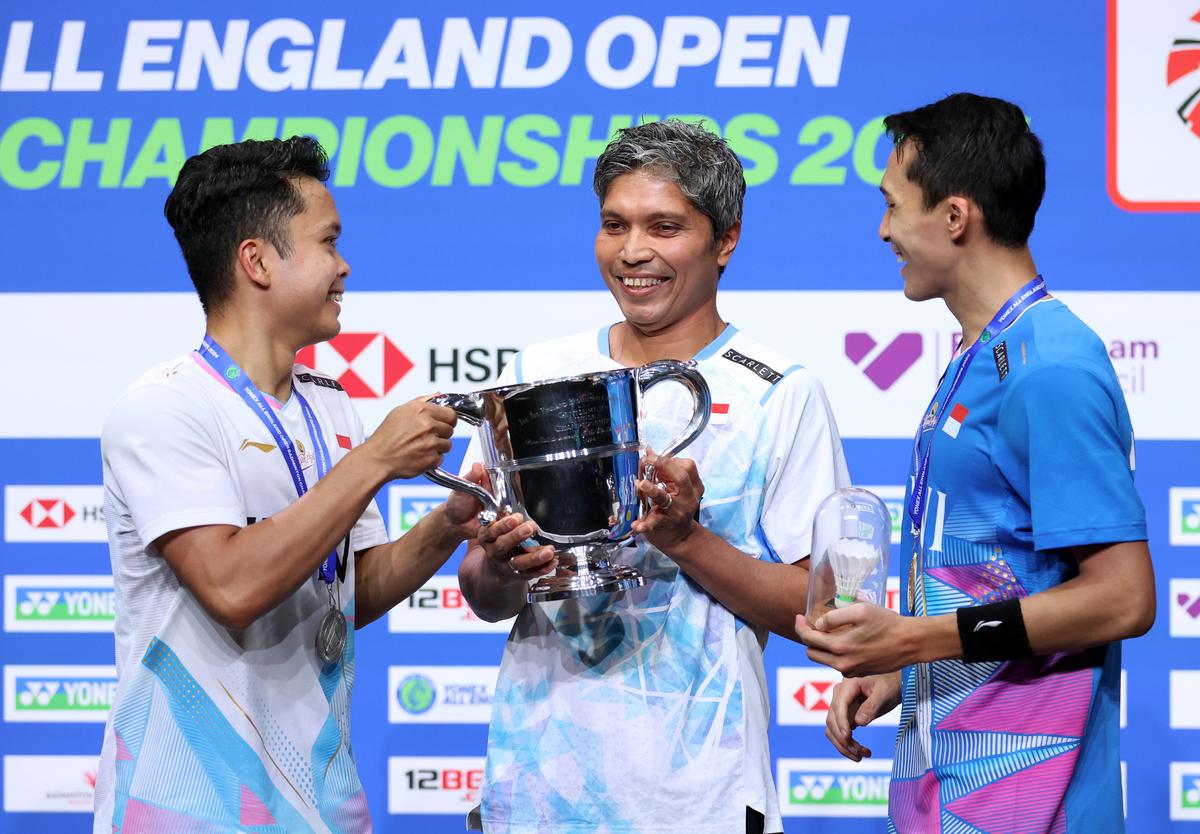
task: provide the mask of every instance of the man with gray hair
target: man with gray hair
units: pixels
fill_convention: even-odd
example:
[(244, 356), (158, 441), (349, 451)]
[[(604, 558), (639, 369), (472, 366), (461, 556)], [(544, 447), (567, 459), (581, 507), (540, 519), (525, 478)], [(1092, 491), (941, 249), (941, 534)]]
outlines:
[[(762, 653), (770, 630), (794, 640), (793, 620), (806, 595), (812, 519), (819, 501), (849, 481), (840, 442), (822, 387), (808, 371), (725, 322), (717, 310), (717, 285), (739, 241), (745, 181), (739, 159), (719, 137), (696, 125), (666, 120), (622, 130), (597, 161), (594, 184), (602, 212), (594, 250), (602, 277), (625, 317), (615, 324), (529, 347), (516, 356), (500, 381), (508, 384), (640, 365), (661, 359), (694, 360), (711, 388), (713, 415), (704, 433), (677, 459), (646, 457), (656, 465), (658, 483), (638, 481), (638, 491), (651, 507), (635, 525), (637, 544), (615, 560), (635, 566), (646, 576), (646, 586), (621, 594), (528, 605), (527, 581), (554, 569), (550, 548), (506, 552), (494, 546), (471, 551), (460, 566), (460, 586), (475, 612), (489, 620), (518, 616), (503, 657), (494, 703), (481, 808), (483, 831), (516, 834), (614, 831), (696, 834), (782, 831), (767, 742), (769, 704)], [(692, 413), (692, 397), (679, 386), (661, 385), (645, 394), (641, 424), (644, 440), (660, 450)], [(482, 532), (480, 540), (533, 531), (532, 522), (509, 516)], [(466, 460), (479, 459), (474, 445)]]

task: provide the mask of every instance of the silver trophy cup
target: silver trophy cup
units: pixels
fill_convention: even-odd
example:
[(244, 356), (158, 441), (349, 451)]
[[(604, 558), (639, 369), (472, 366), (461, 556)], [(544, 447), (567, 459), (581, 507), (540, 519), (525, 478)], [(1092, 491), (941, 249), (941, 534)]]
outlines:
[(710, 389), (692, 362), (662, 360), (644, 366), (490, 389), (468, 394), (442, 394), (431, 401), (452, 407), (461, 419), (478, 428), (484, 465), (490, 477), (492, 492), (438, 468), (425, 473), (428, 480), (473, 496), (485, 507), (480, 517), (484, 524), (515, 511), (534, 521), (539, 529), (536, 542), (556, 548), (557, 570), (529, 587), (530, 602), (557, 600), (614, 592), (641, 586), (645, 580), (637, 569), (611, 562), (615, 550), (632, 537), (631, 527), (642, 509), (635, 490), (641, 448), (637, 418), (641, 394), (666, 379), (682, 383), (692, 395), (694, 408), (690, 422), (660, 453), (670, 455), (687, 447), (706, 427), (711, 409)]

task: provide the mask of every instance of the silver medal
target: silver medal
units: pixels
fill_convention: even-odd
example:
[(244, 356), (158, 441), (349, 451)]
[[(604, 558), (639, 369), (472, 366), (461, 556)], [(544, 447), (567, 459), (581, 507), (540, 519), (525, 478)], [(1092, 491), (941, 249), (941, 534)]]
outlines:
[(340, 659), (344, 650), (347, 637), (347, 625), (345, 617), (338, 608), (330, 608), (323, 617), (319, 625), (316, 640), (316, 646), (318, 655), (325, 664), (333, 663)]

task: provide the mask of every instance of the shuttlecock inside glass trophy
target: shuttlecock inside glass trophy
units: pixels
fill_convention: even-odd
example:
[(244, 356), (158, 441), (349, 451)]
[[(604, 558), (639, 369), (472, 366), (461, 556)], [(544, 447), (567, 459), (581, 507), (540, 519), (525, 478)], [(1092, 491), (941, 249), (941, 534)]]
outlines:
[(815, 515), (806, 617), (812, 624), (828, 611), (867, 601), (882, 606), (886, 604), (887, 562), (891, 539), (892, 517), (883, 502), (871, 492), (860, 488), (843, 488), (832, 494), (821, 503)]

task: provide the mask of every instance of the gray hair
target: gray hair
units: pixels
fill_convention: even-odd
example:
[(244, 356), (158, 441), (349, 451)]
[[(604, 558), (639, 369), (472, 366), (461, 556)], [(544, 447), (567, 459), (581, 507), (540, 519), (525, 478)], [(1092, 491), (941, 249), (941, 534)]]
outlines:
[(668, 119), (621, 129), (597, 160), (593, 181), (594, 191), (602, 203), (612, 182), (619, 176), (638, 170), (677, 184), (692, 205), (710, 220), (714, 243), (719, 242), (726, 231), (741, 220), (746, 185), (741, 161), (723, 139), (701, 126), (675, 119)]

